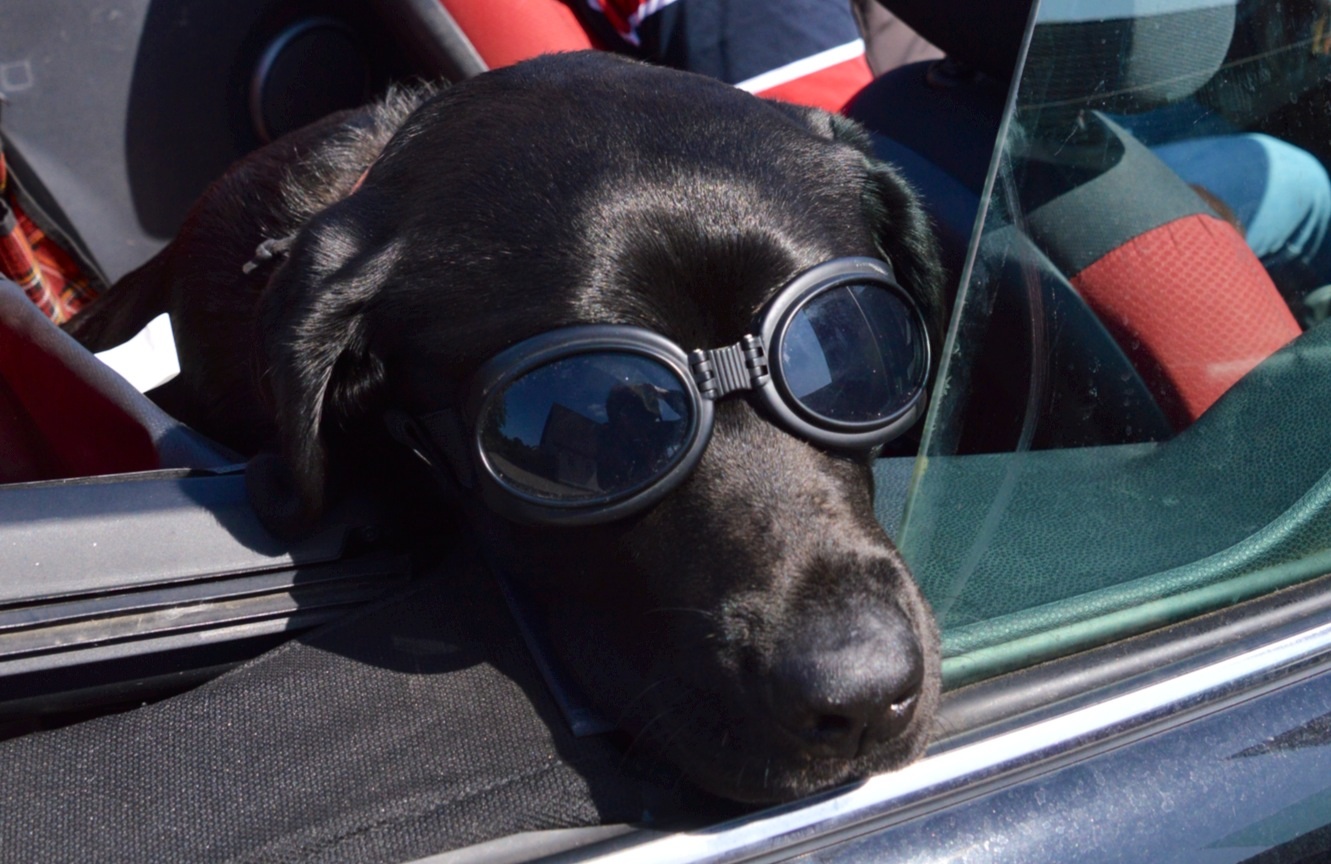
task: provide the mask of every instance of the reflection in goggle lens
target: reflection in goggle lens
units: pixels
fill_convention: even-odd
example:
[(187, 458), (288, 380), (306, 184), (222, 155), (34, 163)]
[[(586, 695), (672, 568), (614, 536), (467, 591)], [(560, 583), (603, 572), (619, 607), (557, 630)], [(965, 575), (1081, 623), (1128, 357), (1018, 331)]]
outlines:
[(891, 290), (873, 285), (850, 285), (827, 290), (803, 305), (792, 317), (781, 339), (780, 360), (782, 376), (793, 397), (809, 412), (837, 423), (868, 423), (887, 419), (904, 409), (923, 385), (927, 364), (926, 348), (916, 329), (914, 311)]
[(512, 488), (532, 496), (557, 501), (576, 502), (617, 496), (640, 487), (665, 473), (684, 451), (690, 428), (690, 397), (685, 385), (670, 368), (647, 357), (626, 352), (600, 352), (562, 358), (521, 375), (489, 401), (479, 422), (483, 452), (494, 473)]

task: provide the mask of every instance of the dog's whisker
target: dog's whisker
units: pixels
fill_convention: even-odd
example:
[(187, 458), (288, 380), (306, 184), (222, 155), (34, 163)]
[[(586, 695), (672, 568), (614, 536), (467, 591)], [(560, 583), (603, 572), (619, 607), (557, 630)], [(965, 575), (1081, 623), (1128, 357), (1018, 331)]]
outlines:
[(652, 726), (660, 722), (676, 708), (672, 706), (667, 706), (658, 711), (655, 716), (640, 728), (632, 741), (624, 752), (624, 756), (629, 756), (636, 746), (648, 738), (652, 731)]
[(672, 712), (673, 706), (667, 706), (645, 723), (638, 731), (626, 749), (621, 759), (620, 765), (621, 769), (627, 764), (629, 758), (639, 743), (645, 740), (652, 726)]
[(660, 678), (644, 687), (639, 693), (629, 700), (621, 707), (616, 725), (622, 725), (623, 721), (626, 720), (630, 712), (639, 701), (646, 697), (648, 693), (671, 680), (670, 678)]
[(941, 716), (936, 715), (933, 719), (933, 731), (931, 736), (931, 740), (937, 740), (948, 737), (961, 730)]
[(654, 751), (653, 767), (658, 766), (664, 761), (669, 760), (669, 755), (675, 742), (685, 730), (685, 724), (678, 724), (667, 738), (661, 741)]
[(645, 617), (649, 615), (666, 613), (695, 614), (706, 619), (711, 620), (715, 619), (717, 615), (715, 611), (691, 607), (658, 607), (647, 610), (641, 614)]

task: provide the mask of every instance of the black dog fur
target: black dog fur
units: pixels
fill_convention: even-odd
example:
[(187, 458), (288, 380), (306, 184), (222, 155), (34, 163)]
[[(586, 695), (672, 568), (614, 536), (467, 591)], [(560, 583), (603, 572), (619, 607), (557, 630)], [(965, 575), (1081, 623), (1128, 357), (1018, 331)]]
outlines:
[[(453, 403), (478, 365), (517, 340), (566, 325), (603, 322), (649, 327), (687, 348), (733, 343), (766, 300), (793, 275), (826, 259), (857, 254), (886, 258), (932, 320), (941, 320), (940, 269), (930, 232), (912, 194), (889, 167), (873, 160), (857, 126), (823, 112), (767, 102), (704, 78), (593, 53), (551, 56), (492, 72), (445, 90), (400, 92), (374, 106), (327, 119), (259, 151), (233, 168), (197, 204), (178, 238), (68, 327), (93, 350), (119, 343), (164, 309), (172, 314), (183, 373), (155, 395), (176, 416), (244, 453), (257, 454), (248, 473), (255, 505), (277, 533), (296, 535), (314, 522), (365, 448), (385, 447), (382, 417), (390, 407), (419, 415)], [(908, 762), (926, 745), (939, 690), (937, 635), (928, 608), (873, 514), (870, 455), (828, 454), (780, 430), (744, 398), (719, 402), (714, 436), (699, 466), (683, 485), (643, 515), (590, 529), (535, 528), (507, 523), (473, 500), (465, 504), (472, 531), (545, 605), (563, 657), (609, 715), (713, 793), (745, 801), (780, 801)], [(261, 243), (286, 239), (290, 250), (241, 273)]]

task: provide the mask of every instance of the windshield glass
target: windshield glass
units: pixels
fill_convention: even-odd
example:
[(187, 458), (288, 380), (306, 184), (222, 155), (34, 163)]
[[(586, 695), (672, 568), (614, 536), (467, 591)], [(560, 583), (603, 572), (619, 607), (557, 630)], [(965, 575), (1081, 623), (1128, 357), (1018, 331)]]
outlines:
[(950, 688), (1145, 631), (1296, 583), (1331, 570), (1331, 426), (1323, 413), (1331, 402), (1331, 332), (1321, 325), (1331, 301), (1331, 189), (1323, 163), (1331, 154), (1331, 119), (1324, 110), (1331, 32), (1324, 4), (1180, 0), (1110, 3), (1044, 0), (1027, 40), (1025, 64), (1005, 117), (933, 396), (932, 411), (899, 533), (900, 545), (943, 625), (945, 682)]

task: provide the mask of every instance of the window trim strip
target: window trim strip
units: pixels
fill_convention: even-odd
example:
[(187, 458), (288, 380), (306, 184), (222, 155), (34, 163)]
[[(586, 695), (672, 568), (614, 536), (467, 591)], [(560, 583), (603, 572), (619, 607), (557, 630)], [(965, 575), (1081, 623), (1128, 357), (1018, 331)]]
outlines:
[(897, 772), (875, 776), (858, 785), (795, 804), (787, 805), (697, 832), (681, 832), (618, 848), (598, 857), (596, 861), (664, 864), (732, 861), (792, 855), (895, 824), (940, 806), (938, 798), (964, 788), (967, 798), (1030, 775), (1052, 770), (1068, 759), (1083, 759), (1108, 742), (1114, 745), (1213, 712), (1231, 702), (1249, 698), (1331, 665), (1331, 623), (1323, 623), (1277, 641), (1159, 682), (1060, 715), (929, 756)]

